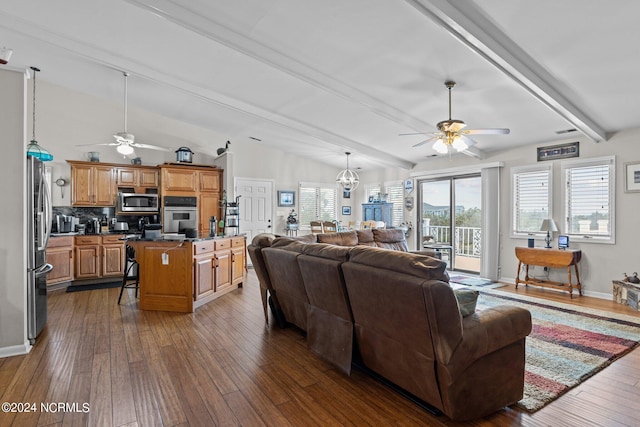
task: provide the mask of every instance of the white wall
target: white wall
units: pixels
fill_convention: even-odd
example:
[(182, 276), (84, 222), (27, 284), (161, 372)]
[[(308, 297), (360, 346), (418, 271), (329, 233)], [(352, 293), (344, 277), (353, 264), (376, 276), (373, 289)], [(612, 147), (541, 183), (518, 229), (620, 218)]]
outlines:
[(0, 92), (2, 99), (0, 103), (0, 128), (2, 132), (2, 154), (0, 158), (0, 182), (2, 182), (2, 203), (0, 203), (0, 216), (4, 223), (2, 240), (0, 238), (0, 357), (23, 353), (30, 348), (27, 340), (26, 307), (27, 266), (26, 255), (26, 149), (25, 126), (26, 78), (24, 73), (0, 69)]
[[(515, 247), (526, 245), (525, 239), (510, 238), (510, 172), (513, 167), (537, 163), (536, 147), (580, 140), (580, 160), (611, 155), (616, 155), (616, 241), (615, 245), (593, 243), (571, 242), (571, 248), (582, 249), (582, 260), (579, 266), (582, 284), (586, 293), (607, 298), (611, 296), (611, 279), (622, 279), (622, 274), (640, 271), (640, 259), (637, 254), (637, 243), (640, 239), (640, 222), (637, 214), (640, 210), (640, 193), (624, 193), (624, 162), (640, 162), (640, 152), (637, 147), (637, 142), (640, 138), (640, 129), (631, 129), (614, 134), (609, 141), (597, 144), (585, 139), (577, 138), (547, 142), (494, 153), (481, 160), (474, 159), (464, 155), (446, 156), (426, 160), (417, 165), (413, 170), (390, 169), (374, 171), (361, 174), (362, 183), (377, 182), (404, 177), (423, 171), (435, 171), (485, 163), (503, 162), (505, 166), (502, 171), (500, 188), (495, 190), (501, 192), (500, 235), (500, 280), (511, 281), (515, 280), (517, 269), (517, 260), (515, 256)], [(561, 195), (563, 181), (560, 171), (561, 160), (553, 161), (553, 217), (562, 228), (563, 207)], [(405, 210), (405, 219), (411, 219), (415, 223), (420, 211), (417, 205), (417, 190), (414, 191), (416, 206), (409, 215)], [(566, 271), (554, 270), (551, 276), (566, 282)], [(557, 242), (557, 232), (553, 243)], [(542, 242), (537, 242), (537, 246), (542, 246)], [(415, 232), (412, 243), (415, 244)]]

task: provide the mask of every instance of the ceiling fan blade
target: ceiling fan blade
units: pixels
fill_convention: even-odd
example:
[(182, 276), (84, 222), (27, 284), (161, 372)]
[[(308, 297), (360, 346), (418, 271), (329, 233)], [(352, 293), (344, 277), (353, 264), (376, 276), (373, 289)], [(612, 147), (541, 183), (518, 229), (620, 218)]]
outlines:
[(437, 134), (437, 132), (418, 132), (416, 133), (408, 133), (398, 134), (398, 136), (402, 136), (417, 135), (422, 135)]
[(89, 146), (113, 146), (120, 145), (117, 143), (97, 143), (93, 144), (79, 144), (75, 145), (78, 147)]
[(462, 134), (508, 134), (510, 133), (510, 129), (504, 128), (488, 128), (484, 129), (469, 129), (461, 131)]
[(169, 148), (152, 145), (148, 144), (136, 143), (132, 143), (130, 144), (132, 147), (150, 149), (164, 151), (171, 151)]
[(437, 137), (432, 137), (428, 139), (427, 139), (412, 146), (413, 148), (418, 147), (428, 143), (433, 142), (439, 138)]

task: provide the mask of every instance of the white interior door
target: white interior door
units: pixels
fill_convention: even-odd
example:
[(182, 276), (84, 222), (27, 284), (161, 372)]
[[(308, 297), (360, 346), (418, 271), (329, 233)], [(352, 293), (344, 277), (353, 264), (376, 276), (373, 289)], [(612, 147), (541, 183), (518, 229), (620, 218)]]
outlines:
[(272, 210), (274, 182), (270, 180), (235, 178), (235, 196), (241, 196), (239, 200), (240, 208), (240, 233), (246, 234), (248, 244), (254, 236), (261, 233), (269, 232), (273, 232)]

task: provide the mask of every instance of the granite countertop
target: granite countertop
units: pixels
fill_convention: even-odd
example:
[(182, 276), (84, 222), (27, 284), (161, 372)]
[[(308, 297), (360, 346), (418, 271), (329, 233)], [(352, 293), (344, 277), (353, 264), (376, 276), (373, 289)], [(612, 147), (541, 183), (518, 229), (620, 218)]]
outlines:
[(210, 236), (207, 234), (201, 233), (199, 237), (193, 238), (187, 238), (184, 234), (172, 233), (167, 233), (155, 238), (142, 238), (140, 234), (134, 235), (125, 235), (122, 240), (134, 241), (149, 242), (153, 241), (158, 242), (172, 242), (174, 241), (179, 242), (183, 241), (188, 242), (197, 242), (211, 240), (215, 240), (234, 237), (244, 237), (246, 234), (230, 235), (226, 235)]

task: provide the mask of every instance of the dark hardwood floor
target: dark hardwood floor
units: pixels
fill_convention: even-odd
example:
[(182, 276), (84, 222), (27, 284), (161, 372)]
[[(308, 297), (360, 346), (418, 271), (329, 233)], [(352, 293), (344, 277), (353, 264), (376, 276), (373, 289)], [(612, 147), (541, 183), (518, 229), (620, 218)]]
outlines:
[[(640, 426), (637, 404), (640, 399), (640, 348), (634, 351), (538, 412), (529, 414), (514, 407), (506, 408), (486, 418), (467, 423), (455, 423), (443, 416), (436, 417), (357, 370), (349, 377), (336, 371), (308, 350), (302, 333), (292, 328), (281, 330), (273, 325), (265, 327), (255, 273), (250, 269), (245, 286), (188, 314), (140, 311), (131, 292), (120, 307), (116, 304), (119, 288), (69, 293), (58, 291), (50, 294), (48, 324), (29, 355), (0, 359), (0, 402), (36, 403), (36, 411), (17, 414), (0, 412), (0, 426), (212, 426), (217, 425), (272, 426), (413, 425), (436, 426)], [(585, 297), (573, 298), (575, 304), (637, 315), (633, 310), (608, 301)], [(566, 294), (530, 287), (519, 292), (565, 302), (571, 301)], [(67, 404), (49, 412), (43, 411), (40, 404)], [(516, 292), (513, 285), (501, 289)]]

